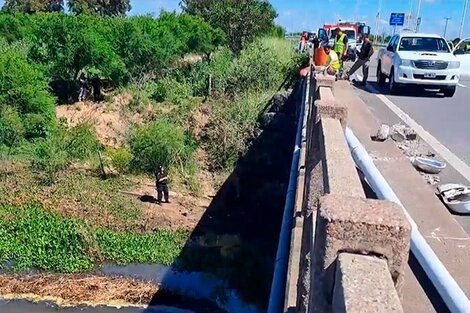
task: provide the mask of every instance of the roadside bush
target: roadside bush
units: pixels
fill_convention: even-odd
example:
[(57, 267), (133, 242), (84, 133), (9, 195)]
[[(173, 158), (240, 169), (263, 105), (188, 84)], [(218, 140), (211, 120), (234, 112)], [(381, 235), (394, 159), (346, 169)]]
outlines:
[(20, 143), (23, 137), (25, 132), (23, 123), (19, 114), (14, 108), (9, 107), (5, 107), (0, 113), (0, 144), (5, 144), (9, 149), (9, 155), (12, 148)]
[(217, 170), (230, 170), (238, 158), (239, 154), (245, 152), (247, 143), (252, 137), (258, 121), (259, 116), (267, 103), (274, 93), (302, 60), (296, 57), (291, 45), (283, 39), (275, 38), (261, 38), (250, 44), (243, 50), (233, 62), (229, 63), (227, 53), (219, 50), (220, 55), (216, 54), (212, 64), (215, 68), (220, 69), (219, 73), (227, 72), (226, 78), (221, 74), (220, 86), (225, 84), (225, 89), (232, 97), (228, 100), (219, 99), (211, 104), (212, 119), (206, 130), (207, 142), (205, 146), (212, 166)]
[(132, 154), (128, 149), (124, 148), (120, 148), (114, 149), (111, 148), (106, 150), (106, 154), (109, 158), (114, 169), (118, 171), (120, 173), (126, 173), (130, 168), (131, 163), (133, 159), (133, 155)]
[(195, 149), (194, 144), (180, 127), (166, 120), (158, 120), (151, 123), (141, 126), (136, 127), (132, 133), (129, 141), (131, 152), (134, 156), (133, 165), (136, 170), (142, 171), (153, 172), (159, 164), (169, 168), (178, 169), (182, 169), (187, 161), (190, 159)]
[(228, 74), (229, 90), (231, 94), (239, 93), (250, 89), (259, 90), (266, 90), (279, 87), (290, 71), (295, 65), (296, 61), (294, 52), (290, 43), (285, 40), (276, 38), (261, 38), (248, 45), (246, 49), (242, 50), (230, 69)]
[(206, 130), (206, 135), (209, 139), (205, 145), (211, 165), (215, 170), (231, 169), (241, 153), (245, 152), (246, 148), (246, 142), (253, 137), (253, 132), (256, 126), (259, 115), (272, 94), (268, 92), (261, 93), (252, 91), (241, 95), (232, 101), (228, 101), (214, 104), (212, 108), (213, 112), (212, 119)]
[(220, 47), (213, 53), (211, 62), (210, 63), (210, 71), (212, 75), (212, 87), (213, 91), (220, 93), (224, 92), (226, 90), (228, 83), (228, 74), (229, 70), (232, 65), (233, 57), (231, 50), (225, 47)]
[(11, 46), (0, 40), (1, 51), (0, 56), (0, 95), (0, 107), (4, 111), (6, 107), (10, 107), (20, 115), (25, 130), (24, 135), (27, 139), (46, 136), (47, 130), (52, 126), (55, 116), (55, 101), (48, 90), (48, 82), (40, 67), (33, 64), (27, 59), (27, 45), (18, 44)]
[(97, 151), (98, 147), (98, 141), (93, 125), (87, 122), (85, 122), (66, 130), (67, 135), (66, 142), (66, 147), (68, 155), (71, 159), (84, 160), (89, 158)]
[(60, 128), (58, 128), (46, 139), (37, 142), (33, 151), (31, 166), (33, 171), (37, 171), (42, 174), (44, 183), (49, 185), (55, 183), (58, 173), (69, 165), (70, 159), (68, 152), (66, 133)]
[(192, 92), (191, 87), (188, 83), (184, 82), (180, 82), (173, 78), (166, 78), (162, 80), (162, 82), (165, 90), (166, 96), (165, 100), (177, 105), (181, 105), (184, 101), (188, 99), (192, 96)]
[(154, 82), (149, 86), (150, 92), (150, 98), (155, 101), (158, 102), (162, 102), (165, 100), (167, 92), (163, 83), (159, 81), (155, 82)]

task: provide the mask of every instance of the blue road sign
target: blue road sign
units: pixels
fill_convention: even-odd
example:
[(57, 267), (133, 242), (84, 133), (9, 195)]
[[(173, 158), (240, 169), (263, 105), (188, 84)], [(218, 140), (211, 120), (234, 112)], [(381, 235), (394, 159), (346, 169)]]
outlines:
[(391, 13), (389, 24), (392, 26), (403, 26), (404, 24), (405, 17), (405, 13)]

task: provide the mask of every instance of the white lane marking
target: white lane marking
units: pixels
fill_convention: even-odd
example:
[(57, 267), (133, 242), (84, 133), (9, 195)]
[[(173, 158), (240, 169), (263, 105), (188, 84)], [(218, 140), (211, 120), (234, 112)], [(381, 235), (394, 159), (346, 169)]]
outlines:
[(467, 88), (467, 86), (460, 83), (458, 83), (458, 86), (465, 88)]
[(402, 120), (410, 127), (426, 142), (443, 158), (456, 170), (466, 179), (470, 182), (470, 167), (441, 143), (408, 115), (403, 111), (384, 95), (380, 93), (377, 89), (367, 84), (367, 88), (373, 93), (392, 111)]

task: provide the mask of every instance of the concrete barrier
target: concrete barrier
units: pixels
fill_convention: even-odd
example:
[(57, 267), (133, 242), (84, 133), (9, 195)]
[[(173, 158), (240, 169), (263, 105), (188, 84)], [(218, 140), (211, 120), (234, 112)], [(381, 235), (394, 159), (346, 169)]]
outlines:
[(293, 226), (291, 251), (285, 311), (290, 313), (359, 312), (402, 312), (400, 299), (409, 250), (411, 227), (399, 206), (391, 202), (367, 199), (361, 181), (347, 145), (344, 132), (348, 116), (347, 103), (339, 103), (334, 96), (335, 83), (334, 78), (315, 73), (311, 80), (310, 96), (306, 94), (308, 118), (304, 127), (306, 134), (303, 145), (307, 154), (301, 159), (306, 162), (299, 178), (305, 181), (305, 186), (299, 188), (296, 197), (296, 222)]
[[(404, 275), (408, 257), (411, 227), (398, 204), (391, 202), (330, 194), (323, 197), (320, 203), (313, 249), (313, 269), (312, 290), (316, 291), (312, 299), (314, 307), (321, 308), (317, 312), (322, 312), (329, 307), (332, 301), (332, 291), (335, 284), (335, 268), (338, 255), (345, 252), (363, 255), (372, 255), (380, 257), (387, 261), (390, 278), (394, 281), (395, 288), (387, 292), (400, 294), (404, 279)], [(374, 273), (370, 273), (370, 281), (374, 280)]]
[(403, 311), (397, 293), (392, 292), (394, 285), (389, 272), (386, 260), (371, 256), (366, 256), (347, 253), (340, 253), (338, 257), (335, 275), (335, 284), (333, 292), (333, 312), (338, 313), (403, 313)]

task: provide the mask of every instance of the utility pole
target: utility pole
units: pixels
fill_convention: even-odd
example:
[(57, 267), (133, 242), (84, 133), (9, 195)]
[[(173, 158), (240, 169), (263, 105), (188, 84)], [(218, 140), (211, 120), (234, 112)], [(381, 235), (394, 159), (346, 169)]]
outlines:
[(448, 23), (448, 21), (452, 18), (448, 17), (445, 17), (446, 23), (445, 21), (445, 26), (443, 36), (445, 39)]
[(464, 26), (465, 20), (467, 13), (468, 4), (468, 0), (464, 0), (464, 6), (462, 18), (460, 28), (459, 34), (459, 38), (463, 39)]
[(380, 15), (381, 11), (382, 0), (379, 0), (378, 7), (378, 9), (376, 17), (376, 30), (375, 41), (377, 42), (379, 34), (380, 19)]
[(414, 0), (410, 0), (410, 7), (407, 19), (406, 20), (406, 28), (410, 29), (412, 28), (413, 20), (413, 4)]
[(416, 32), (419, 32), (419, 28), (421, 20), (420, 17), (421, 4), (422, 0), (419, 0), (418, 3), (417, 14), (416, 18), (417, 16), (416, 28)]

